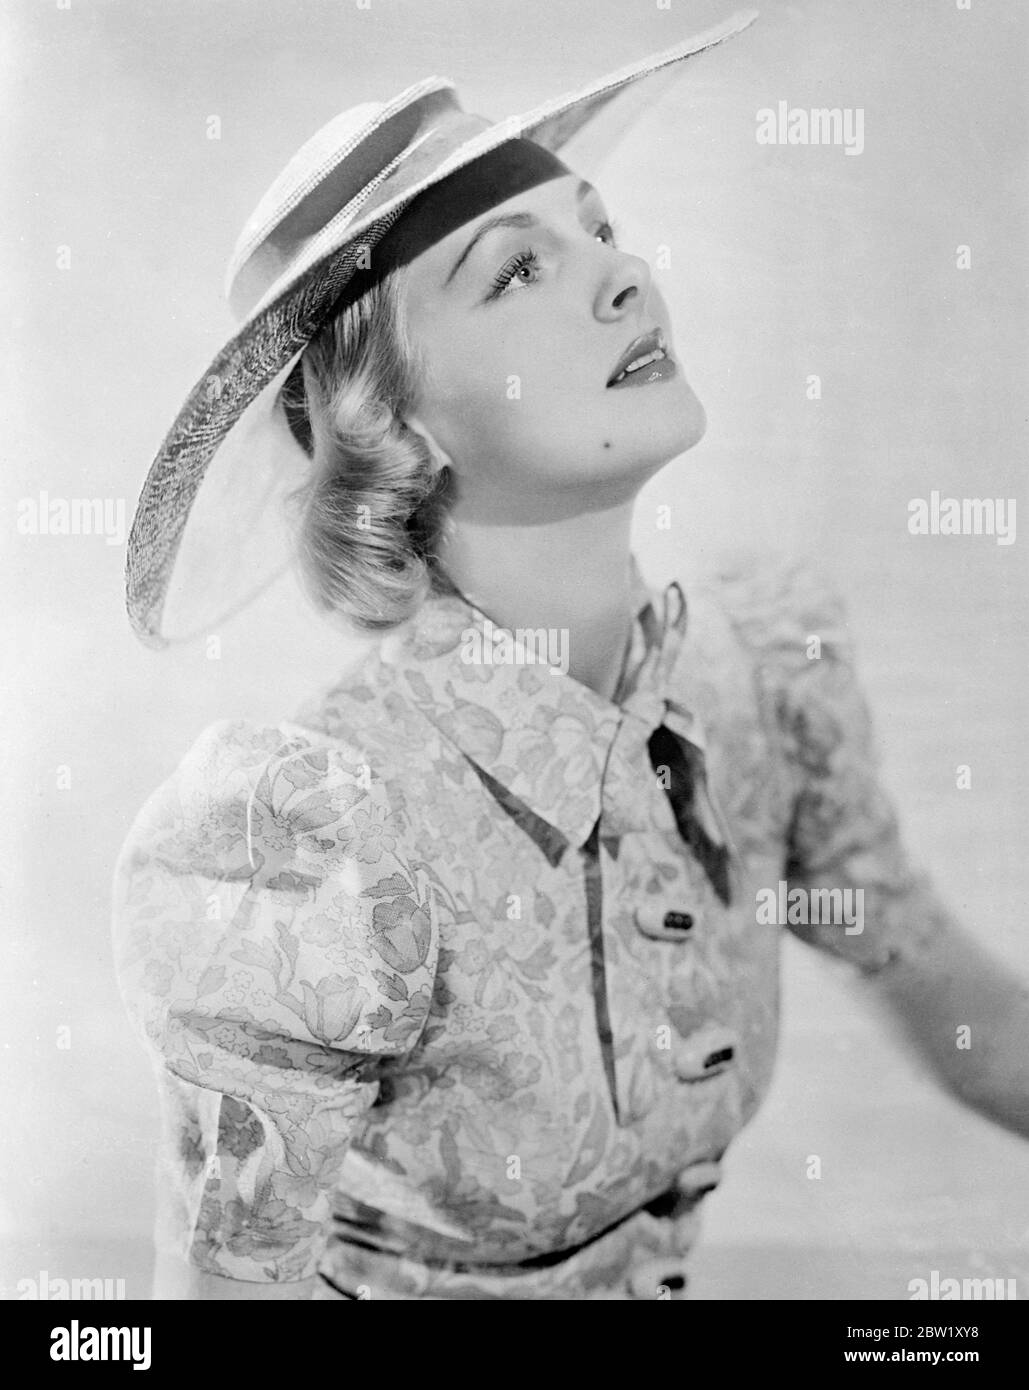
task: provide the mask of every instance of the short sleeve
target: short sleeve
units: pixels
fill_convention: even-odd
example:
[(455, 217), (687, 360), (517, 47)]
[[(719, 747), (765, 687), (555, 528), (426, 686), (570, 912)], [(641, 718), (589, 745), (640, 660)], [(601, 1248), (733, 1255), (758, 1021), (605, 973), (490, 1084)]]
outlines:
[(404, 853), (403, 824), (357, 750), (240, 723), (213, 725), (137, 815), (115, 868), (113, 915), (116, 967), (125, 1006), (157, 1065), (164, 1093), (166, 1203), (172, 1204), (163, 1237), (178, 1256), (222, 1277), (265, 1282), (303, 1280), (316, 1271), (331, 1213), (331, 1195), (350, 1140), (378, 1094), (380, 1064), (412, 1050), (428, 1018), (438, 951), (429, 892)]
[(758, 681), (769, 711), (776, 755), (781, 759), (790, 807), (788, 838), (779, 920), (799, 938), (873, 973), (896, 959), (917, 957), (929, 950), (945, 913), (926, 876), (913, 867), (903, 846), (894, 805), (880, 782), (878, 751), (871, 712), (857, 673), (845, 606), (829, 584), (807, 562), (796, 562), (755, 574), (735, 575), (735, 623), (756, 664)]

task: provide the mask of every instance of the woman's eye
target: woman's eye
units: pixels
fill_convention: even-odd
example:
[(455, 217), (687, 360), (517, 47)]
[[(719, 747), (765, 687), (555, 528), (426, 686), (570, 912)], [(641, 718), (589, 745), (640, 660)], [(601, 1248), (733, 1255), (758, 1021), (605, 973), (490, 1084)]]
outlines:
[[(534, 285), (541, 268), (539, 258), (535, 251), (529, 248), (511, 258), (492, 281), (487, 300), (497, 299), (514, 287)], [(600, 223), (593, 236), (614, 248), (618, 243), (618, 230), (610, 221)]]
[(519, 253), (508, 262), (493, 280), (490, 292), (486, 298), (492, 299), (497, 298), (514, 285), (527, 285), (533, 283), (539, 270), (539, 261), (535, 252), (529, 249)]

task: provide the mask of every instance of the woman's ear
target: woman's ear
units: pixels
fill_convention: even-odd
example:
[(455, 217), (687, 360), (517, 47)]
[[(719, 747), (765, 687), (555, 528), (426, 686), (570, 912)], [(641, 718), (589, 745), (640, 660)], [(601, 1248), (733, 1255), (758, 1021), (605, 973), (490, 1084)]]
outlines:
[(407, 429), (416, 434), (423, 440), (429, 452), (435, 471), (440, 471), (443, 467), (451, 466), (452, 462), (449, 455), (437, 442), (431, 433), (418, 417), (413, 415), (405, 418), (404, 423)]

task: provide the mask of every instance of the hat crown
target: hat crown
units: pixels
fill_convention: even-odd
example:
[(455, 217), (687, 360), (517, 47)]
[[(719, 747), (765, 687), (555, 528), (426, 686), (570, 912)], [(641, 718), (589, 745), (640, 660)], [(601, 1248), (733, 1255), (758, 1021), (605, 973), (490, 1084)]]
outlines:
[(432, 76), (410, 86), (389, 101), (370, 101), (345, 109), (316, 131), (293, 155), (262, 196), (240, 232), (227, 269), (225, 294), (240, 317), (257, 301), (303, 244), (321, 231), (368, 187), (441, 107), (461, 111), (451, 80)]

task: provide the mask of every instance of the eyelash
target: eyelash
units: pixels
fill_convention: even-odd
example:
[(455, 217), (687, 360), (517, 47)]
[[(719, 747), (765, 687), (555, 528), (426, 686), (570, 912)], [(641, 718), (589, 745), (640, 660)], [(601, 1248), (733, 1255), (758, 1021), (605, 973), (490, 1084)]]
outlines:
[[(539, 263), (537, 253), (530, 247), (516, 254), (509, 260), (493, 280), (487, 299), (492, 300), (500, 297), (520, 270), (528, 266), (538, 269)], [(612, 221), (605, 221), (598, 226), (596, 234), (607, 232), (609, 246), (617, 247), (619, 239), (619, 229)]]

